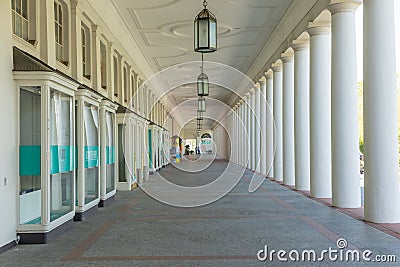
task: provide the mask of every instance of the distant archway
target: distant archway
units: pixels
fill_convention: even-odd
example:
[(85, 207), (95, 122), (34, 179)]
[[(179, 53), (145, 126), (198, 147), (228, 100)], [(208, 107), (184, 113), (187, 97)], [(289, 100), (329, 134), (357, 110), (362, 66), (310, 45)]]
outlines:
[(211, 138), (211, 135), (209, 133), (206, 133), (202, 134), (201, 138), (203, 139), (204, 138)]

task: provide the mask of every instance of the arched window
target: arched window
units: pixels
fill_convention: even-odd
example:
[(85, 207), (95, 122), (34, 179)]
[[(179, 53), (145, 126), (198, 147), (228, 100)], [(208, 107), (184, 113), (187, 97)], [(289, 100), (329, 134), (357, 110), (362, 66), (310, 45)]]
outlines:
[(81, 26), (81, 32), (82, 52), (82, 76), (90, 80), (91, 76), (91, 68), (90, 43), (90, 33), (89, 29), (86, 25), (82, 23)]
[(68, 52), (68, 11), (67, 7), (64, 2), (58, 1), (54, 1), (55, 34), (56, 57), (56, 59), (60, 62), (67, 66), (68, 66), (68, 60), (69, 56)]
[(203, 138), (211, 138), (211, 135), (209, 133), (205, 133), (200, 137)]

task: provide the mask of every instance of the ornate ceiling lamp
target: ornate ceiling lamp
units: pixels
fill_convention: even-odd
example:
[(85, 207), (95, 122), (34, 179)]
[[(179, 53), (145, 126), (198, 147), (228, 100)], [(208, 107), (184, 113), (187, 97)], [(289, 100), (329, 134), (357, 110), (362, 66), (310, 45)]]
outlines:
[(208, 1), (204, 0), (203, 5), (203, 10), (195, 17), (194, 24), (194, 51), (202, 53), (208, 53), (213, 52), (217, 50), (217, 20), (215, 16), (207, 9), (207, 2)]
[(208, 96), (209, 94), (209, 84), (208, 77), (204, 72), (204, 66), (203, 53), (202, 56), (202, 61), (201, 72), (197, 80), (197, 86), (198, 96)]
[(198, 111), (205, 112), (206, 112), (206, 107), (205, 98), (203, 97), (199, 97), (198, 100)]

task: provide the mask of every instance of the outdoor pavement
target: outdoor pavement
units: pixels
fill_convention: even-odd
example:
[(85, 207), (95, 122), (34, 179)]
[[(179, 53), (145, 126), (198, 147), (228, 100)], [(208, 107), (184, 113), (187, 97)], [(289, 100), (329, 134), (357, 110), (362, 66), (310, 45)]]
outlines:
[[(253, 173), (247, 170), (238, 184), (230, 193), (213, 203), (198, 208), (184, 208), (174, 207), (158, 202), (138, 188), (131, 192), (118, 192), (112, 204), (98, 210), (95, 214), (86, 221), (73, 223), (73, 228), (48, 244), (40, 245), (19, 245), (0, 255), (0, 266), (42, 266), (195, 266), (400, 266), (400, 239), (387, 234), (363, 222), (267, 179), (259, 189), (251, 194), (247, 192)], [(318, 258), (322, 250), (332, 249), (342, 251), (343, 259), (347, 250), (357, 250), (360, 254), (367, 249), (373, 252), (369, 258), (374, 259), (376, 255), (396, 255), (397, 263), (358, 262), (334, 261), (326, 254), (322, 261), (292, 261), (286, 253), (287, 262), (279, 261), (275, 252), (273, 261), (267, 260), (262, 262), (257, 259), (257, 253), (268, 245), (268, 250), (284, 250), (288, 253), (292, 250), (298, 250), (301, 256), (303, 250), (315, 250)], [(201, 186), (217, 178), (227, 167), (228, 162), (218, 159), (205, 170), (199, 173), (192, 173), (179, 170), (172, 166), (162, 169), (159, 173), (171, 182), (184, 186)], [(341, 238), (346, 239), (348, 245), (345, 249), (339, 250), (336, 241)], [(149, 176), (151, 184), (153, 176)], [(291, 252), (294, 258), (296, 252)]]

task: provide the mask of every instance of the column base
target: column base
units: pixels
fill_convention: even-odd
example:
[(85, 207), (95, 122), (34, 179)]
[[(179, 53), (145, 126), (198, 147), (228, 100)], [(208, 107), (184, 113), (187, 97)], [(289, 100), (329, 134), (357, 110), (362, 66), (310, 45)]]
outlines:
[(96, 211), (97, 213), (98, 205), (96, 205), (83, 212), (76, 212), (74, 217), (73, 220), (74, 221), (83, 221), (87, 219), (92, 216)]
[(103, 207), (108, 206), (115, 201), (115, 195), (112, 196), (104, 200), (102, 200), (100, 199), (98, 206), (99, 207)]
[(20, 238), (19, 244), (46, 244), (60, 235), (71, 229), (72, 227), (73, 220), (72, 219), (55, 228), (49, 232), (43, 233), (17, 233)]

